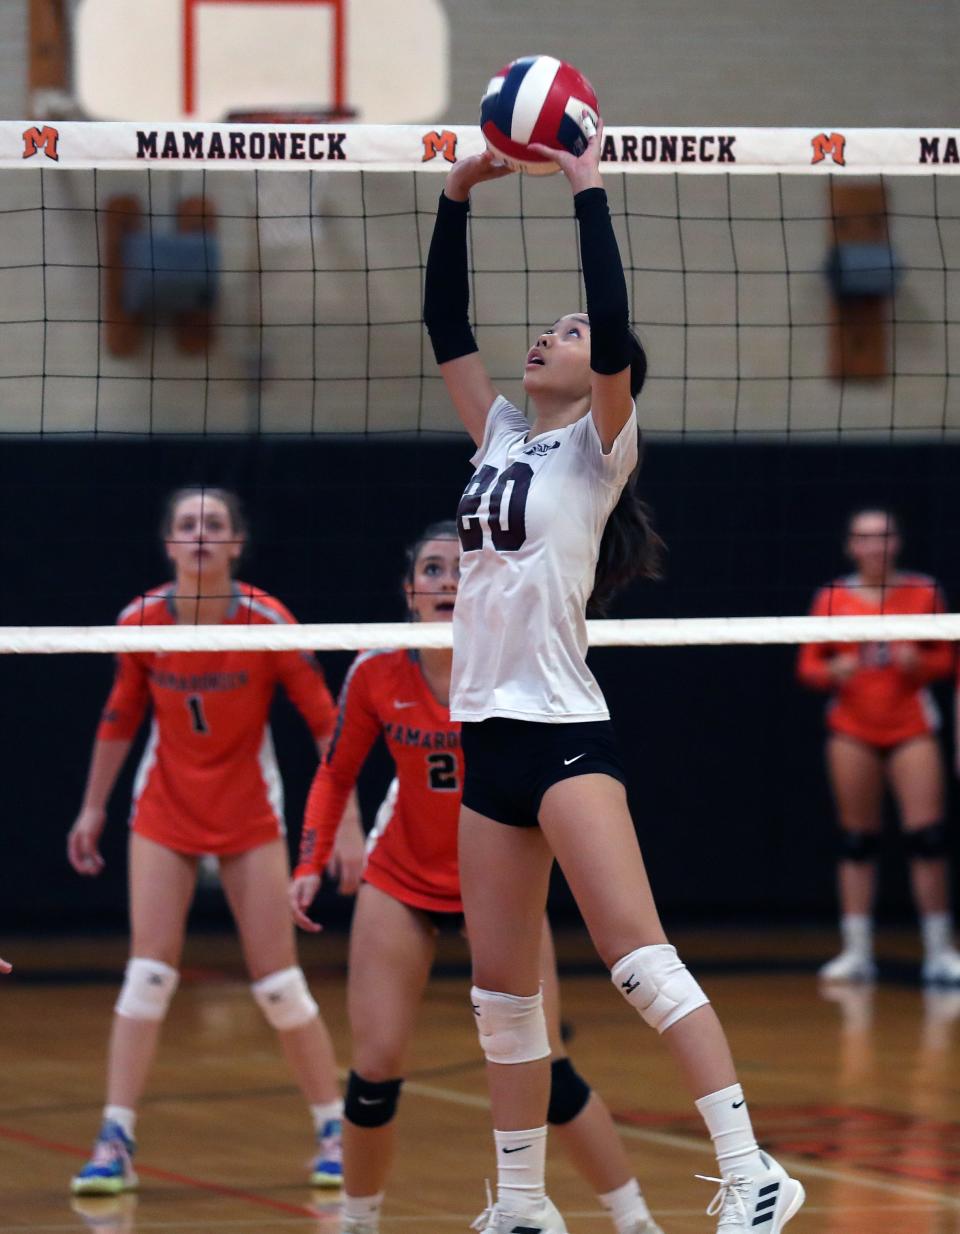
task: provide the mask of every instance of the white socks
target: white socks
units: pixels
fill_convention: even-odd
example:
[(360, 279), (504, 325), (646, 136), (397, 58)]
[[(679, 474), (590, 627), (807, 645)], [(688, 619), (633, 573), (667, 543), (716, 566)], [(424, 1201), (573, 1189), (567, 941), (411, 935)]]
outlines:
[(843, 951), (852, 953), (867, 960), (873, 960), (873, 925), (872, 916), (865, 914), (844, 914), (841, 918), (840, 925)]
[(352, 1221), (376, 1227), (378, 1223), (380, 1210), (384, 1199), (384, 1193), (380, 1192), (375, 1195), (366, 1197), (354, 1197), (344, 1193), (342, 1215), (345, 1225)]
[(332, 1120), (341, 1119), (343, 1112), (343, 1102), (340, 1098), (331, 1102), (310, 1105), (310, 1112), (314, 1123), (315, 1133), (320, 1134), (327, 1123)]
[(951, 950), (953, 945), (952, 934), (952, 915), (948, 912), (924, 914), (920, 920), (923, 946), (925, 958), (929, 960), (936, 959), (945, 952)]
[(761, 1159), (741, 1086), (736, 1084), (698, 1099), (695, 1104), (705, 1121), (716, 1150), (717, 1160), (723, 1177), (738, 1173), (753, 1174), (763, 1172), (766, 1168)]
[(642, 1195), (638, 1181), (634, 1178), (611, 1192), (597, 1195), (601, 1203), (609, 1213), (619, 1234), (625, 1234), (643, 1220), (650, 1220), (651, 1213)]
[[(921, 915), (920, 920), (921, 934), (925, 960), (934, 960), (953, 949), (953, 921), (951, 912), (939, 912)], [(844, 914), (841, 918), (840, 925), (843, 951), (852, 953), (862, 959), (873, 961), (873, 922), (871, 916), (864, 914)]]
[(494, 1131), (497, 1158), (498, 1178), (497, 1202), (505, 1211), (518, 1216), (534, 1211), (545, 1199), (545, 1161), (547, 1126), (526, 1130)]
[(106, 1105), (103, 1111), (103, 1121), (110, 1121), (119, 1125), (130, 1140), (135, 1138), (134, 1134), (137, 1115), (134, 1109), (120, 1106)]

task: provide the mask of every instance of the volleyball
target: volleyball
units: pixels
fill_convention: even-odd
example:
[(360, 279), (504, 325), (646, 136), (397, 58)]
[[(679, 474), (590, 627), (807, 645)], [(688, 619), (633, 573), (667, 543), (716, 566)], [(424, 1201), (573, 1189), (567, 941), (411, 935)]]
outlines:
[(599, 110), (596, 94), (588, 80), (572, 65), (548, 55), (535, 55), (514, 60), (491, 79), (481, 103), (481, 128), (489, 148), (510, 167), (533, 174), (549, 174), (559, 169), (555, 162), (529, 149), (531, 142), (581, 155), (599, 123)]

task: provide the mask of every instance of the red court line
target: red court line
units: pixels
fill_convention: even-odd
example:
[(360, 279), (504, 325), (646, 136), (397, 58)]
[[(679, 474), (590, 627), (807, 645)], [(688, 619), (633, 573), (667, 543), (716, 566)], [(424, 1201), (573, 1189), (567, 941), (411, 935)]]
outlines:
[[(138, 1164), (137, 1172), (142, 1175), (179, 1184), (192, 1188), (243, 1201), (249, 1204), (293, 1215), (314, 1217), (318, 1215), (313, 1209), (203, 1180), (186, 1175)], [(71, 1145), (64, 1144), (0, 1125), (0, 1138), (79, 1158), (87, 1158), (90, 1150)]]

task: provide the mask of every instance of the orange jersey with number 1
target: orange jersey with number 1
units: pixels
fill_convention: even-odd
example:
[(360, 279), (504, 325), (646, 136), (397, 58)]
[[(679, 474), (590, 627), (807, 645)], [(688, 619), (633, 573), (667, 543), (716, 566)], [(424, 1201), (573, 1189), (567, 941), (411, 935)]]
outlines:
[[(939, 727), (939, 713), (926, 685), (950, 673), (953, 662), (953, 647), (947, 642), (918, 642), (918, 660), (913, 670), (905, 671), (893, 661), (889, 642), (852, 644), (806, 644), (799, 655), (798, 672), (801, 681), (812, 688), (831, 691), (833, 695), (827, 710), (827, 728), (875, 746), (889, 749), (920, 736), (931, 733)], [(814, 616), (857, 616), (885, 614), (926, 614), (944, 611), (943, 599), (935, 580), (923, 575), (901, 573), (885, 593), (881, 607), (867, 601), (855, 576), (835, 581), (818, 592), (811, 611)], [(840, 685), (831, 676), (830, 661), (837, 655), (852, 651), (859, 657), (859, 667)]]
[(336, 730), (324, 763), (316, 775), (307, 803), (297, 875), (322, 872), (328, 861), (346, 801), (372, 745), (382, 733), (398, 772), (369, 835), (364, 880), (407, 905), (428, 911), (459, 912), (461, 908), (457, 853), (457, 829), (463, 777), (459, 724), (450, 720), (449, 711), (429, 690), (414, 652), (395, 650), (361, 653), (353, 663), (342, 688)]
[[(226, 652), (125, 653), (118, 656), (115, 680), (96, 735), (101, 740), (131, 740), (135, 735), (150, 704), (153, 712), (151, 732), (135, 781), (131, 826), (135, 832), (181, 853), (226, 855), (246, 851), (283, 834), (283, 793), (268, 724), (270, 706), (277, 686), (281, 684), (317, 739), (331, 735), (336, 708), (314, 656), (298, 652)], [(240, 625), (294, 622), (294, 618), (278, 600), (246, 584), (236, 583), (234, 599), (224, 623)], [(134, 600), (120, 615), (118, 625), (176, 625), (171, 583)]]

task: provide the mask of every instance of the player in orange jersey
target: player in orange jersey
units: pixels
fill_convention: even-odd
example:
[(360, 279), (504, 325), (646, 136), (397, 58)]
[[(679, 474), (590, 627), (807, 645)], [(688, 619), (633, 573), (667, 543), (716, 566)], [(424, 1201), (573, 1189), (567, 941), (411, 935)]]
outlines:
[[(820, 970), (827, 981), (872, 980), (876, 971), (873, 957), (872, 914), (884, 790), (889, 785), (899, 809), (910, 866), (913, 895), (921, 921), (924, 946), (923, 979), (929, 982), (960, 982), (960, 956), (953, 946), (944, 808), (944, 768), (938, 740), (939, 716), (927, 686), (952, 672), (953, 654), (949, 643), (884, 642), (859, 644), (807, 644), (800, 653), (797, 670), (803, 684), (832, 693), (827, 710), (827, 767), (841, 827), (839, 878), (843, 951)], [(856, 573), (827, 585), (816, 596), (812, 611), (817, 616), (930, 613), (944, 610), (939, 586), (929, 577), (897, 570), (902, 538), (895, 517), (887, 510), (870, 508), (857, 511), (849, 521), (845, 548)]]
[[(393, 1124), (418, 1007), (434, 960), (438, 928), (445, 923), (463, 927), (457, 859), (457, 830), (463, 774), (459, 724), (450, 720), (448, 704), (452, 653), (448, 650), (365, 652), (356, 657), (343, 686), (336, 730), (325, 761), (315, 777), (308, 802), (299, 863), (290, 890), (293, 917), (306, 931), (320, 929), (307, 915), (333, 844), (338, 822), (364, 762), (377, 737), (384, 736), (397, 773), (368, 838), (367, 859), (352, 924), (349, 961), (348, 998), (354, 1061), (347, 1088), (344, 1123), (344, 1234), (375, 1234), (392, 1156)], [(650, 1214), (603, 1101), (574, 1070), (562, 1045), (556, 967), (549, 927), (544, 920), (541, 965), (552, 1051), (550, 1116), (578, 1169), (598, 1193), (621, 1234), (662, 1234)], [(460, 552), (455, 522), (432, 524), (409, 551), (404, 587), (411, 618), (416, 621), (451, 621), (458, 582)]]
[[(132, 1164), (136, 1111), (178, 977), (186, 920), (202, 855), (216, 855), (227, 900), (238, 928), (255, 998), (279, 1039), (313, 1114), (319, 1146), (312, 1177), (314, 1185), (340, 1186), (340, 1112), (332, 1043), (299, 967), (286, 899), (288, 864), (282, 812), (282, 789), (268, 726), (268, 713), (277, 685), (282, 685), (307, 722), (321, 754), (333, 729), (335, 706), (314, 657), (296, 652), (224, 652), (208, 653), (126, 653), (119, 656), (115, 680), (98, 728), (83, 803), (68, 839), (68, 858), (78, 874), (97, 876), (105, 865), (98, 849), (109, 796), (149, 704), (153, 713), (151, 732), (136, 778), (131, 822), (130, 871), (131, 956), (116, 1006), (109, 1054), (106, 1107), (92, 1159), (72, 1180), (77, 1194), (115, 1194), (137, 1186)], [(175, 580), (138, 598), (121, 613), (120, 625), (292, 623), (291, 614), (274, 598), (231, 577), (247, 537), (238, 499), (226, 490), (189, 488), (176, 491), (168, 501), (162, 532)], [(356, 836), (354, 882), (362, 856), (356, 810), (345, 816), (343, 837)]]

